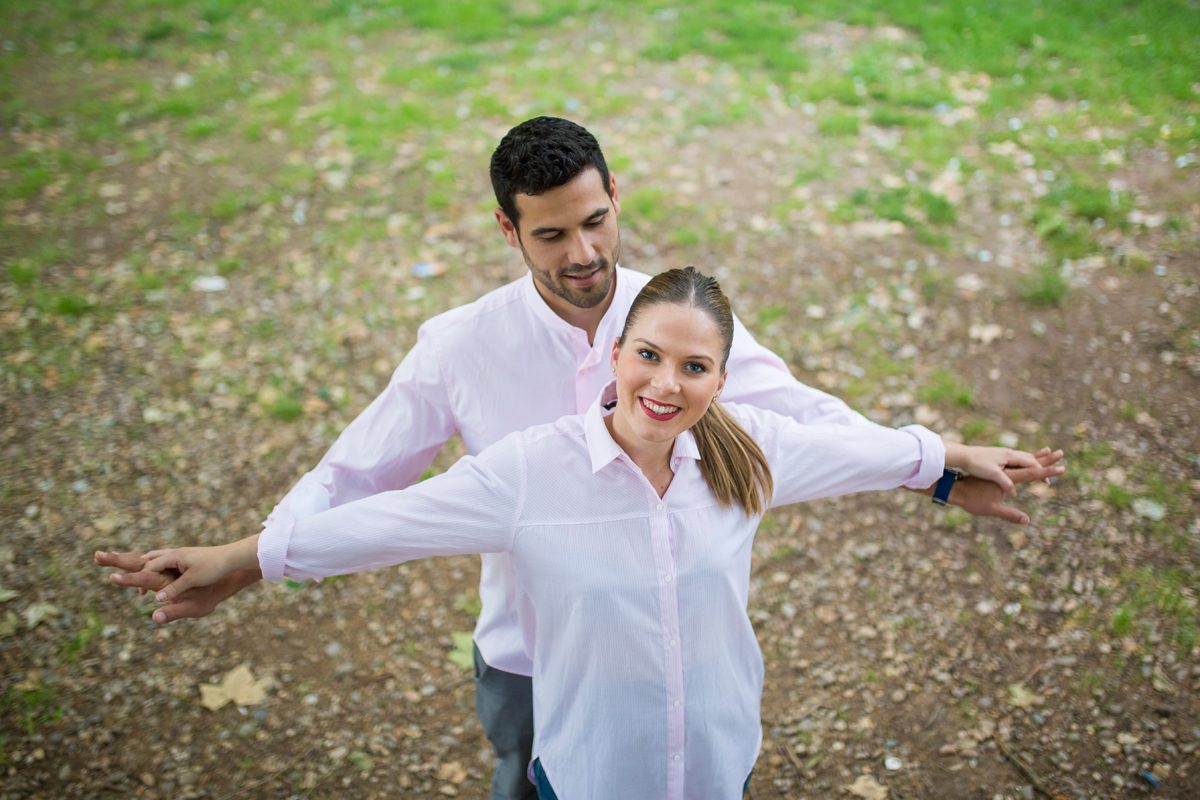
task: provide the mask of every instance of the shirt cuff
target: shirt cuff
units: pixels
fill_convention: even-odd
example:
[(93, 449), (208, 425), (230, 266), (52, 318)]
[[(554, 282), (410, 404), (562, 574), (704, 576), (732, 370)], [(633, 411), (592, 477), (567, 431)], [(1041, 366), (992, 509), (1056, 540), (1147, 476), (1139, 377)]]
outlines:
[(921, 425), (910, 425), (899, 429), (912, 435), (917, 439), (920, 446), (920, 465), (916, 473), (904, 486), (911, 489), (925, 489), (937, 482), (942, 476), (945, 464), (945, 447), (942, 438)]
[(274, 582), (283, 580), (288, 547), (295, 524), (295, 518), (284, 509), (277, 508), (265, 524), (259, 537), (257, 554), (260, 568), (264, 580)]

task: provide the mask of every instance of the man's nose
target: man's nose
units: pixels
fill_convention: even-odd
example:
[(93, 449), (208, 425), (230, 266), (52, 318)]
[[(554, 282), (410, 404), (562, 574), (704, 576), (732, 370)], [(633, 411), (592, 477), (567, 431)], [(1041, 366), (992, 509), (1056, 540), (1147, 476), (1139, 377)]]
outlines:
[(577, 231), (571, 240), (568, 257), (573, 264), (582, 265), (588, 265), (592, 263), (596, 255), (596, 250), (586, 234), (583, 230)]

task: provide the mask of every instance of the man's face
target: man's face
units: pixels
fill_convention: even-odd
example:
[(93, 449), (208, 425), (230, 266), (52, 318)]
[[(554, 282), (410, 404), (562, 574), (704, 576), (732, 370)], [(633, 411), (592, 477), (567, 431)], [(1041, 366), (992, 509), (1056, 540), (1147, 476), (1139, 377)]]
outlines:
[(534, 278), (540, 294), (553, 309), (568, 317), (574, 309), (592, 309), (609, 299), (620, 251), (620, 240), (617, 222), (620, 206), (617, 198), (615, 178), (610, 175), (611, 197), (605, 189), (598, 170), (589, 167), (567, 183), (539, 195), (518, 194), (515, 200), (520, 213), (519, 225), (515, 227), (502, 211), (497, 210), (496, 217), (509, 244), (519, 249)]

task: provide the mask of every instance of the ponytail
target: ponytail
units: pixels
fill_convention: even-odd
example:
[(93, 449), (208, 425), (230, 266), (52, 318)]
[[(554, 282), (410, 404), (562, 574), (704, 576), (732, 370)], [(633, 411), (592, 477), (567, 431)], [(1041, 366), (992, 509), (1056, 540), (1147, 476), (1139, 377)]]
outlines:
[(700, 470), (710, 490), (722, 506), (740, 505), (748, 517), (760, 515), (766, 511), (773, 492), (773, 482), (768, 463), (760, 447), (718, 401), (714, 400), (705, 414), (691, 429), (700, 455)]

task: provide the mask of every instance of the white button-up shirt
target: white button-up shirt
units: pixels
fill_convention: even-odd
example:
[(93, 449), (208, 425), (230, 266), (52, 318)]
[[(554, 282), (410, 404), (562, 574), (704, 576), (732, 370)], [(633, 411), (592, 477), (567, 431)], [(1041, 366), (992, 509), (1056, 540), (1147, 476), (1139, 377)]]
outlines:
[[(671, 460), (675, 476), (662, 498), (606, 430), (601, 401), (616, 396), (612, 384), (586, 413), (510, 435), (475, 457), (465, 457), (444, 474), (401, 491), (381, 494), (264, 532), (259, 543), (260, 562), (266, 579), (315, 578), (395, 564), (425, 556), (483, 552), (507, 554), (521, 606), (520, 631), (533, 663), (535, 738), (533, 750), (559, 796), (573, 800), (728, 800), (737, 796), (758, 755), (763, 661), (746, 611), (753, 536), (760, 518), (717, 504), (700, 472), (697, 447), (690, 431), (677, 436)], [(772, 507), (857, 491), (931, 485), (942, 473), (945, 452), (940, 439), (917, 425), (896, 431), (872, 426), (811, 426), (756, 408), (730, 405), (729, 409), (764, 450), (776, 485)]]
[[(303, 476), (274, 509), (264, 524), (265, 532), (289, 528), (295, 520), (366, 496), (414, 484), (449, 438), (459, 432), (468, 454), (477, 454), (509, 433), (585, 411), (610, 378), (610, 348), (622, 329), (630, 304), (650, 276), (618, 267), (614, 297), (590, 345), (585, 332), (559, 318), (538, 294), (530, 273), (468, 304), (434, 317), (420, 328), (418, 339), (392, 377), (386, 389), (344, 431), (314, 469)], [(797, 382), (780, 359), (759, 344), (737, 320), (723, 399), (769, 409), (803, 422), (871, 425), (837, 398)], [(510, 672), (531, 675), (532, 666), (521, 641), (512, 568), (506, 553), (483, 555), (480, 591), (482, 607), (474, 639), (488, 665)], [(342, 532), (330, 530), (335, 543)]]

